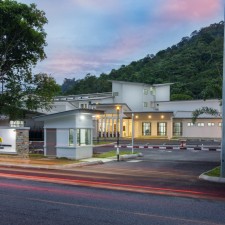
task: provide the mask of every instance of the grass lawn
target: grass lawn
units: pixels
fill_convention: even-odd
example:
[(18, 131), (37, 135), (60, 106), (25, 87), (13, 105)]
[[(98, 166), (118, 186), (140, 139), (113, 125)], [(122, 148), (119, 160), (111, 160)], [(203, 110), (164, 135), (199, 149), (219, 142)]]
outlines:
[[(115, 157), (117, 155), (115, 150), (113, 151), (111, 151), (99, 154), (94, 154), (93, 157), (98, 158), (102, 158)], [(120, 151), (120, 155), (123, 155), (132, 154), (132, 153), (131, 149), (130, 151)], [(134, 154), (137, 154), (137, 152), (134, 152)]]
[(109, 142), (103, 141), (98, 141), (100, 142), (94, 141), (93, 144), (95, 146), (99, 145), (110, 144)]
[(217, 167), (212, 170), (204, 174), (206, 175), (216, 177), (220, 177), (220, 167)]

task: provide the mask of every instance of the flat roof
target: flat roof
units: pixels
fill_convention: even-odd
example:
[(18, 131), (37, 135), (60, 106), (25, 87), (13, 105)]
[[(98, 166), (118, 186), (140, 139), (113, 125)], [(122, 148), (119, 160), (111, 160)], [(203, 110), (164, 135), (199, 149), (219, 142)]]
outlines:
[(33, 117), (33, 119), (37, 121), (41, 121), (52, 118), (56, 118), (62, 116), (75, 115), (73, 114), (81, 113), (98, 114), (104, 114), (104, 111), (102, 110), (86, 109), (75, 109), (73, 110), (69, 110), (61, 112), (54, 113), (50, 114), (44, 115)]
[(149, 84), (145, 83), (133, 82), (123, 81), (113, 80), (109, 80), (110, 82), (115, 83), (119, 83), (124, 84), (122, 83), (127, 84), (139, 85), (144, 86), (151, 86), (155, 87), (162, 86), (166, 86), (174, 84), (175, 83), (170, 83), (156, 84)]

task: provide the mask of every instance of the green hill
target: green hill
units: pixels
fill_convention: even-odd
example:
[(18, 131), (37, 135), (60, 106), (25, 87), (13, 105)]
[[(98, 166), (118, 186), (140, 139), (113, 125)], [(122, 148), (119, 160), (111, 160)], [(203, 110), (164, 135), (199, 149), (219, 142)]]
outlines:
[(117, 70), (113, 69), (109, 74), (102, 74), (98, 77), (89, 74), (83, 79), (76, 80), (74, 79), (65, 79), (62, 88), (63, 94), (75, 94), (101, 92), (111, 91), (111, 85), (107, 80), (118, 80), (134, 82), (140, 82), (152, 84), (156, 84), (170, 82), (174, 83), (171, 90), (171, 96), (172, 100), (194, 99), (211, 98), (221, 98), (222, 93), (221, 89), (222, 85), (223, 46), (224, 22), (219, 22), (194, 32), (188, 37), (183, 37), (179, 43), (159, 52), (155, 55), (148, 55), (144, 58), (140, 60), (131, 62), (128, 66), (123, 65)]

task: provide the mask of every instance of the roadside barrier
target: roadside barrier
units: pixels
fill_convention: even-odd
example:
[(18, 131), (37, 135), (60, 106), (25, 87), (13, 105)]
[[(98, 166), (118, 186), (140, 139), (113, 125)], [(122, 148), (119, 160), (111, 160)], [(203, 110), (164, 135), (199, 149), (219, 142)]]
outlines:
[[(183, 146), (158, 146), (142, 145), (134, 145), (133, 148), (138, 149), (151, 149), (168, 150), (194, 150), (211, 151), (221, 151), (221, 147), (219, 146), (205, 146), (201, 145), (200, 147), (198, 146), (194, 147), (190, 146), (181, 147)], [(120, 148), (132, 148), (132, 145), (119, 145), (118, 147)], [(116, 147), (118, 146), (116, 144), (114, 147)]]

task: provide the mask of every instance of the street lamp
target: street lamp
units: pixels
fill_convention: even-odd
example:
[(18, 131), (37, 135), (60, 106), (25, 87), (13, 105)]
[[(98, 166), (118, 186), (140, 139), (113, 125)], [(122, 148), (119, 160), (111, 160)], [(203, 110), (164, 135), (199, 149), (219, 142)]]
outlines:
[(134, 113), (132, 113), (132, 155), (134, 152)]
[(99, 143), (99, 115), (96, 116), (97, 120), (97, 143)]
[(120, 107), (118, 106), (116, 107), (117, 113), (117, 161), (119, 161), (119, 115)]
[[(221, 152), (221, 164), (220, 175), (221, 177), (225, 177), (225, 40), (224, 38), (223, 54), (223, 78), (222, 95), (222, 135)], [(224, 8), (224, 19), (225, 17), (225, 6)], [(224, 36), (225, 38), (225, 29), (224, 31)], [(224, 25), (224, 30), (225, 28), (225, 23)]]

